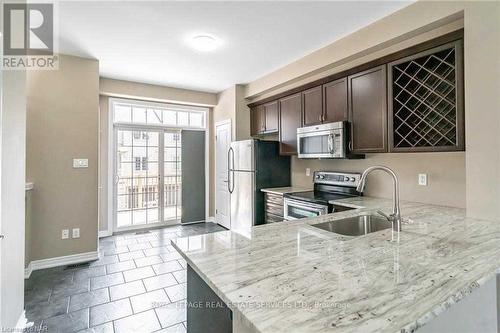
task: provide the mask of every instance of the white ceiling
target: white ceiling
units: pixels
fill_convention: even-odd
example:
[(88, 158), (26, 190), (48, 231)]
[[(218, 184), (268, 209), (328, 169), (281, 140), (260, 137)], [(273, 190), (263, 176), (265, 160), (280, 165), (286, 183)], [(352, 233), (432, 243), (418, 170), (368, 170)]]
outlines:
[[(105, 77), (191, 89), (213, 92), (218, 92), (238, 83), (247, 83), (281, 67), (393, 12), (408, 5), (409, 1), (318, 2), (188, 2), (101, 1), (97, 2), (59, 2), (60, 53), (100, 59), (100, 75)], [(185, 43), (185, 39), (197, 33), (207, 33), (217, 36), (224, 44), (212, 53), (202, 53), (194, 50)]]

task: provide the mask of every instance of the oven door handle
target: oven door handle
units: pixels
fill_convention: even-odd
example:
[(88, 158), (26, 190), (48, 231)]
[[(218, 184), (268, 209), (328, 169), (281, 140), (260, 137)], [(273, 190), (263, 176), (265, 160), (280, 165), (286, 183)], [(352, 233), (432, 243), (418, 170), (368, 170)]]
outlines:
[(289, 199), (285, 198), (284, 201), (284, 215), (285, 219), (290, 219), (291, 217), (288, 215), (289, 207), (294, 207), (299, 208), (310, 211), (319, 213), (319, 215), (328, 214), (328, 206), (313, 204), (312, 203), (304, 204), (301, 202), (293, 199)]

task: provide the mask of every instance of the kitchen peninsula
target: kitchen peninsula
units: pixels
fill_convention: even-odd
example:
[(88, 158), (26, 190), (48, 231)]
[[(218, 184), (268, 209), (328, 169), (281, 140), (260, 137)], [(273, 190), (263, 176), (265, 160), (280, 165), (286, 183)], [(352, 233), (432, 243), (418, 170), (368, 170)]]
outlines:
[[(500, 264), (500, 224), (465, 217), (465, 210), (407, 202), (402, 202), (403, 227), (398, 239), (390, 228), (358, 237), (348, 237), (315, 228), (310, 225), (357, 215), (372, 213), (379, 209), (387, 213), (391, 211), (391, 200), (357, 197), (334, 202), (356, 209), (319, 217), (259, 226), (243, 232), (226, 231), (177, 239), (171, 242), (188, 263), (188, 292), (191, 274), (202, 280), (229, 309), (233, 332), (412, 332), (422, 327), (495, 277)], [(188, 328), (190, 319), (190, 298), (188, 293)]]

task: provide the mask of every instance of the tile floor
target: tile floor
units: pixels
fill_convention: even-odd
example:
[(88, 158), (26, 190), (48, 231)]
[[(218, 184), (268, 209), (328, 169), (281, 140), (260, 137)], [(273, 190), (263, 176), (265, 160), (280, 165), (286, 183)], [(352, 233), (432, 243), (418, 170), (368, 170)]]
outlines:
[(201, 223), (192, 225), (167, 227), (142, 234), (128, 233), (99, 239), (100, 257), (97, 261), (75, 268), (60, 267), (36, 271), (25, 282), (25, 306), (27, 320), (37, 325), (30, 331), (53, 332), (132, 332), (136, 333), (157, 332), (186, 332), (186, 312), (185, 308), (186, 288), (186, 263), (170, 244), (170, 240), (174, 238), (220, 231), (225, 229), (213, 223)]

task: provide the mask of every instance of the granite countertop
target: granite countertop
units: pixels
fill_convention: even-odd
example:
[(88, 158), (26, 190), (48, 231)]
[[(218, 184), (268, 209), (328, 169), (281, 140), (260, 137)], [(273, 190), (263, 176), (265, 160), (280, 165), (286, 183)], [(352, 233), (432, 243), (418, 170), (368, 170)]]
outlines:
[(261, 189), (262, 192), (266, 192), (281, 195), (289, 193), (294, 193), (306, 191), (311, 191), (312, 189), (313, 188), (296, 187), (290, 186), (292, 187), (283, 187), (271, 188), (267, 188)]
[(403, 225), (398, 241), (394, 239), (393, 231), (389, 229), (354, 238), (334, 234), (309, 225), (369, 212), (378, 209), (390, 214), (392, 204), (390, 200), (360, 197), (334, 201), (357, 209), (314, 218), (262, 225), (243, 232), (225, 231), (204, 235), (176, 239), (171, 242), (189, 264), (250, 329), (263, 332), (412, 332), (495, 276), (500, 263), (500, 223), (467, 218), (463, 209), (427, 205), (416, 203), (402, 202)]

